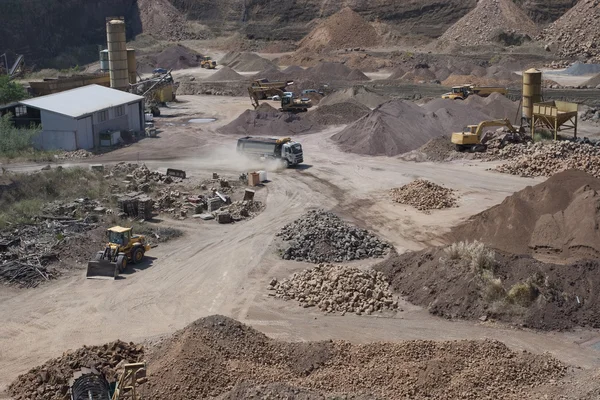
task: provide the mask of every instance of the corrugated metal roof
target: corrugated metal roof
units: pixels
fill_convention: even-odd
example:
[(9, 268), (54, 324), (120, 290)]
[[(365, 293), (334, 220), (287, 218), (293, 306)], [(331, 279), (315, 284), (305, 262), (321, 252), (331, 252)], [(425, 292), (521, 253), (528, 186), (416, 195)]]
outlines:
[(20, 103), (31, 107), (56, 113), (76, 118), (101, 110), (129, 103), (143, 99), (143, 97), (126, 92), (94, 84), (57, 93), (21, 101)]

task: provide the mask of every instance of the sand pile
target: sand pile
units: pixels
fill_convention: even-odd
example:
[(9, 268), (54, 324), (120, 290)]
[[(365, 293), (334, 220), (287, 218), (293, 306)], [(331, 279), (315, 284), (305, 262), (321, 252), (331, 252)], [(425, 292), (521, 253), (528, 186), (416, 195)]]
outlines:
[(575, 58), (584, 57), (595, 62), (600, 62), (600, 47), (597, 42), (600, 32), (600, 24), (597, 23), (600, 16), (600, 4), (594, 0), (580, 0), (577, 4), (541, 33), (538, 39), (544, 41), (549, 44), (552, 50), (556, 50), (559, 56), (566, 58)]
[(600, 74), (597, 74), (584, 83), (585, 86), (597, 88), (597, 86), (600, 86)]
[(492, 93), (489, 97), (472, 96), (468, 97), (463, 103), (469, 106), (478, 109), (485, 114), (489, 115), (490, 119), (502, 119), (507, 118), (511, 121), (515, 121), (515, 117), (520, 117), (520, 111), (519, 102), (515, 102), (500, 93)]
[(538, 34), (538, 29), (534, 22), (511, 0), (479, 0), (476, 7), (447, 30), (438, 40), (438, 47), (444, 47), (450, 45), (473, 46), (494, 44), (513, 45), (520, 45), (523, 41), (530, 40)]
[(353, 122), (357, 120), (370, 112), (369, 108), (359, 103), (351, 102), (346, 102), (342, 103), (337, 103), (329, 105), (321, 105), (312, 111), (309, 111), (308, 116), (310, 118), (318, 124), (323, 126), (332, 125), (345, 125)]
[(432, 182), (422, 179), (418, 179), (401, 187), (392, 189), (391, 192), (392, 200), (395, 202), (412, 206), (419, 210), (424, 211), (428, 210), (448, 208), (456, 206), (457, 200), (453, 189), (445, 188)]
[(262, 102), (258, 109), (254, 110), (246, 110), (237, 118), (228, 124), (220, 128), (219, 132), (226, 134), (245, 136), (262, 136), (269, 137), (292, 136), (300, 134), (315, 132), (323, 128), (304, 114), (297, 114), (286, 112), (280, 112), (267, 103)]
[(139, 71), (146, 72), (150, 72), (155, 68), (175, 69), (175, 70), (198, 67), (202, 58), (202, 55), (184, 46), (178, 44), (174, 44), (164, 48), (161, 52), (154, 54), (145, 54), (138, 56)]
[(474, 108), (464, 102), (447, 99), (437, 98), (423, 105), (422, 109), (430, 114), (427, 116), (432, 119), (440, 125), (440, 133), (447, 136), (453, 132), (461, 132), (465, 126), (471, 124), (477, 124), (484, 120), (492, 119), (485, 108)]
[(350, 8), (346, 7), (337, 13), (324, 20), (314, 29), (299, 43), (298, 54), (314, 52), (318, 53), (327, 50), (360, 47), (370, 47), (377, 46), (381, 40), (374, 27)]
[(455, 244), (444, 248), (436, 248), (393, 256), (374, 267), (389, 279), (393, 289), (413, 303), (425, 307), (433, 314), (449, 318), (480, 319), (493, 319), (537, 329), (550, 330), (561, 330), (581, 327), (600, 328), (599, 310), (600, 298), (597, 294), (600, 288), (600, 264), (597, 260), (577, 262), (573, 264), (559, 265), (544, 263), (527, 256), (517, 256), (488, 249), (476, 242)]
[(361, 71), (357, 69), (353, 69), (350, 73), (346, 78), (347, 80), (354, 81), (368, 81), (371, 79), (367, 76)]
[(204, 79), (206, 81), (216, 82), (227, 81), (237, 81), (246, 80), (247, 78), (241, 75), (236, 72), (231, 68), (226, 66), (221, 66), (217, 71), (209, 77)]
[(255, 53), (245, 52), (237, 52), (233, 51), (226, 54), (219, 62), (220, 65), (224, 65), (234, 69), (240, 72), (263, 71), (270, 67), (277, 68), (274, 63), (267, 59), (261, 57)]
[(403, 75), (398, 79), (402, 81), (409, 82), (417, 83), (422, 82), (428, 82), (437, 79), (436, 75), (431, 69), (427, 68), (415, 68), (410, 70)]
[(452, 230), (448, 240), (480, 240), (490, 246), (503, 251), (515, 254), (548, 254), (565, 259), (579, 259), (587, 257), (599, 258), (600, 251), (600, 180), (582, 171), (570, 170), (553, 175), (545, 182), (532, 187), (528, 187), (508, 197), (500, 204), (472, 217), (462, 224)]
[(371, 109), (372, 109), (390, 100), (390, 98), (385, 96), (380, 95), (363, 86), (354, 86), (354, 87), (335, 92), (322, 99), (319, 105), (329, 105), (348, 102), (355, 102), (363, 105)]
[[(149, 398), (192, 399), (226, 396), (229, 391), (248, 393), (239, 386), (269, 385), (270, 398), (297, 398), (295, 394), (317, 391), (319, 396), (353, 398), (357, 395), (393, 399), (407, 398), (418, 399), (493, 398), (522, 399), (536, 386), (547, 383), (564, 375), (566, 367), (549, 355), (535, 355), (525, 352), (513, 352), (500, 342), (490, 340), (445, 342), (423, 341), (411, 341), (396, 343), (374, 343), (359, 345), (341, 341), (291, 343), (277, 341), (232, 319), (220, 316), (212, 316), (198, 320), (163, 342), (149, 360)], [(279, 384), (284, 394), (289, 394), (289, 386), (298, 388), (291, 397), (282, 397)], [(224, 398), (243, 398), (231, 396)]]

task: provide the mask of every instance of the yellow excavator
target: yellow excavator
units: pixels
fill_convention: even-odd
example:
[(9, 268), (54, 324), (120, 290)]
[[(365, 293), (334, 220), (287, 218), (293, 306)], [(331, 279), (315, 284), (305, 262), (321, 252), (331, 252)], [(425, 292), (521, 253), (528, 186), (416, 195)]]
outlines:
[(468, 125), (464, 132), (452, 133), (451, 141), (456, 147), (456, 151), (470, 151), (481, 152), (487, 149), (486, 143), (488, 139), (483, 135), (483, 130), (488, 127), (505, 127), (508, 132), (502, 140), (501, 147), (508, 142), (520, 142), (524, 140), (524, 129), (520, 128), (518, 130), (512, 125), (508, 119), (500, 119), (496, 120), (491, 120), (483, 121), (477, 125)]
[[(281, 106), (278, 111), (296, 113), (305, 112), (312, 107), (312, 101), (308, 98), (294, 98), (292, 92), (285, 92), (279, 89), (273, 88), (269, 91), (280, 98)], [(251, 85), (248, 89), (249, 97), (254, 108), (257, 109), (260, 104), (259, 100), (263, 98), (264, 94), (263, 88), (257, 88)]]
[(146, 243), (146, 238), (142, 235), (134, 235), (132, 228), (116, 226), (107, 229), (108, 243), (103, 251), (98, 251), (93, 260), (88, 262), (86, 278), (91, 279), (116, 279), (120, 273), (125, 271), (129, 262), (136, 264), (142, 262), (146, 252), (150, 250), (150, 245)]

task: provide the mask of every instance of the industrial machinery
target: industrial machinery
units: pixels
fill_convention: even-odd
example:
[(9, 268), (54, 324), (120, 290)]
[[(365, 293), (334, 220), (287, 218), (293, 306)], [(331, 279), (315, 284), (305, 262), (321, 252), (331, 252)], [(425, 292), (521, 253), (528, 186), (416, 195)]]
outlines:
[(107, 229), (108, 241), (104, 250), (97, 252), (93, 260), (89, 261), (87, 271), (86, 277), (90, 279), (116, 279), (120, 272), (124, 272), (129, 262), (136, 264), (142, 262), (145, 254), (151, 248), (146, 242), (145, 236), (132, 234), (134, 229), (118, 226)]
[(277, 95), (281, 95), (285, 90), (287, 86), (293, 84), (293, 81), (289, 81), (283, 82), (284, 81), (269, 82), (268, 79), (259, 79), (252, 82), (250, 87), (252, 91), (255, 95), (258, 100), (264, 100), (270, 97)]
[(122, 400), (126, 399), (133, 400), (141, 400), (141, 395), (138, 386), (146, 382), (147, 382), (146, 371), (146, 363), (144, 362), (139, 363), (125, 364), (116, 385), (114, 392), (112, 396), (112, 400)]
[[(280, 111), (290, 112), (294, 113), (305, 112), (312, 107), (312, 101), (308, 98), (296, 98), (279, 89), (271, 89), (270, 92), (275, 93), (273, 96), (279, 96), (281, 103)], [(260, 103), (259, 102), (263, 93), (262, 89), (257, 89), (252, 86), (248, 87), (248, 91), (252, 104), (255, 109), (259, 107)]]
[(493, 87), (470, 85), (462, 85), (460, 86), (454, 86), (451, 91), (442, 95), (442, 99), (462, 100), (466, 99), (469, 95), (477, 95), (481, 97), (487, 97), (493, 93), (499, 93), (505, 96), (508, 92), (507, 88), (501, 87)]
[(508, 132), (509, 133), (502, 138), (501, 146), (510, 142), (520, 142), (525, 139), (523, 135), (524, 131), (522, 128), (517, 129), (512, 125), (508, 119), (501, 119), (497, 120), (490, 120), (484, 121), (476, 125), (468, 125), (465, 131), (452, 134), (451, 141), (456, 147), (456, 151), (485, 151), (487, 147), (486, 144), (487, 138), (482, 135), (485, 128), (494, 126), (499, 127), (505, 127)]
[(217, 65), (216, 61), (212, 60), (210, 57), (206, 56), (202, 58), (201, 64), (201, 68), (211, 69), (215, 69)]
[(110, 384), (104, 375), (92, 368), (83, 368), (79, 371), (75, 373), (69, 384), (69, 400), (138, 400), (142, 399), (139, 386), (147, 382), (146, 371), (146, 362), (124, 364), (122, 368), (118, 373), (118, 379), (116, 383)]
[(237, 152), (253, 157), (265, 159), (274, 159), (284, 161), (288, 167), (303, 163), (303, 150), (301, 144), (293, 141), (289, 137), (285, 138), (267, 138), (247, 136), (239, 139), (237, 143)]

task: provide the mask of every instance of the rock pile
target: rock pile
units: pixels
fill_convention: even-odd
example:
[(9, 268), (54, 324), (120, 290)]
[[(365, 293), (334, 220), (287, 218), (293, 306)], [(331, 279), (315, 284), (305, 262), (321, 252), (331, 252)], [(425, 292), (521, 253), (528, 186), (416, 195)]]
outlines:
[(78, 150), (72, 151), (65, 151), (61, 152), (58, 154), (54, 155), (54, 158), (58, 160), (79, 159), (88, 158), (93, 157), (94, 154), (86, 150), (82, 149)]
[(282, 258), (288, 260), (303, 261), (315, 263), (348, 261), (361, 259), (382, 257), (390, 246), (367, 231), (346, 223), (333, 213), (322, 210), (311, 210), (295, 221), (283, 227), (277, 235), (285, 241), (287, 246), (282, 252)]
[(34, 399), (41, 400), (61, 400), (65, 399), (69, 388), (68, 383), (73, 374), (83, 368), (94, 368), (105, 375), (110, 382), (114, 382), (119, 363), (124, 362), (136, 362), (141, 361), (144, 354), (143, 346), (120, 341), (116, 341), (100, 346), (85, 346), (73, 352), (66, 353), (61, 357), (50, 360), (44, 364), (33, 369), (17, 378), (8, 388), (8, 393), (16, 400)]
[(498, 151), (498, 159), (509, 159), (507, 163), (497, 166), (496, 171), (510, 174), (524, 176), (550, 176), (565, 170), (573, 169), (585, 171), (596, 177), (600, 177), (600, 147), (590, 144), (567, 141), (559, 141), (555, 142), (543, 142), (509, 145)]
[(421, 211), (448, 208), (456, 206), (457, 199), (454, 194), (454, 190), (440, 186), (432, 182), (422, 179), (418, 179), (399, 188), (395, 188), (391, 190), (392, 200), (398, 203), (410, 205)]
[(317, 307), (322, 311), (328, 313), (338, 312), (343, 315), (347, 312), (370, 315), (375, 312), (381, 313), (386, 310), (395, 310), (398, 306), (398, 302), (394, 300), (387, 281), (381, 272), (331, 265), (321, 264), (316, 267), (295, 274), (290, 278), (279, 282), (273, 279), (268, 290), (274, 291), (274, 297), (286, 300), (297, 300), (303, 308)]
[(583, 121), (590, 121), (596, 123), (600, 123), (600, 108), (588, 108), (579, 118)]
[(238, 221), (246, 219), (250, 219), (254, 217), (260, 213), (264, 208), (263, 202), (257, 201), (252, 200), (250, 201), (237, 201), (233, 202), (229, 205), (220, 208), (219, 211), (221, 213), (225, 212), (230, 214), (233, 221)]

